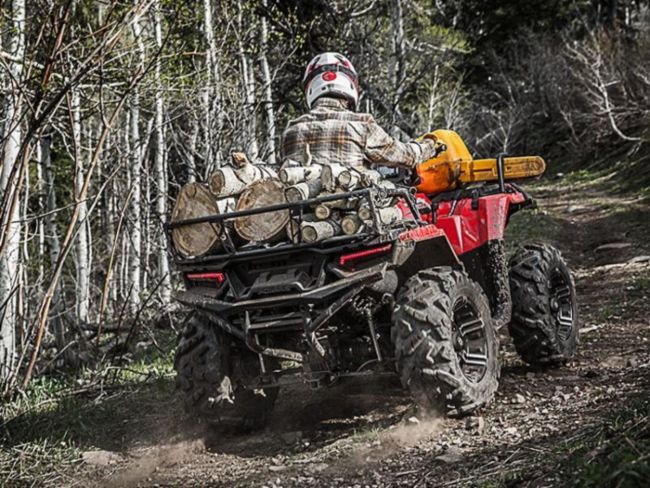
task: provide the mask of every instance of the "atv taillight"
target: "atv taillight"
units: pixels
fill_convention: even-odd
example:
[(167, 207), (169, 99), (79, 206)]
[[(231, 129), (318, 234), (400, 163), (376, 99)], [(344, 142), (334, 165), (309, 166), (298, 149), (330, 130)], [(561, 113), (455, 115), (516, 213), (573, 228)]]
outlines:
[(217, 283), (217, 285), (221, 285), (225, 280), (225, 275), (220, 272), (207, 272), (203, 273), (190, 273), (186, 274), (186, 279), (194, 281), (213, 281)]
[(349, 267), (359, 260), (365, 259), (373, 256), (387, 253), (392, 250), (392, 244), (388, 244), (378, 247), (355, 252), (347, 254), (340, 256), (339, 261), (339, 266)]

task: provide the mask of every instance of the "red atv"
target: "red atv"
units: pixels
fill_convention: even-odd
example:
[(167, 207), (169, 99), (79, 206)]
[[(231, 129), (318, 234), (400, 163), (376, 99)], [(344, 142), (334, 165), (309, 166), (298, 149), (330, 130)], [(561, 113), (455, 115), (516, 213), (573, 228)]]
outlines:
[[(498, 329), (506, 324), (522, 359), (532, 365), (558, 365), (575, 355), (578, 328), (575, 290), (570, 271), (558, 251), (547, 245), (524, 246), (508, 262), (504, 248), (504, 231), (510, 215), (533, 203), (529, 195), (515, 184), (504, 182), (502, 165), (497, 183), (437, 194), (433, 197), (404, 188), (390, 189), (373, 187), (342, 194), (168, 223), (168, 229), (205, 222), (220, 223), (223, 246), (219, 253), (187, 260), (171, 248), (187, 289), (176, 298), (193, 310), (180, 337), (175, 362), (178, 386), (191, 413), (208, 423), (246, 429), (260, 428), (269, 417), (281, 385), (303, 381), (317, 388), (345, 377), (398, 374), (419, 405), (451, 416), (470, 413), (492, 401), (499, 379)], [(331, 237), (315, 244), (293, 243), (253, 244), (237, 248), (227, 232), (236, 218), (269, 212), (286, 211), (298, 222), (313, 205), (340, 198), (360, 198), (373, 213), (372, 224), (361, 233)], [(376, 214), (377, 203), (388, 198), (398, 200), (404, 219), (385, 226)]]

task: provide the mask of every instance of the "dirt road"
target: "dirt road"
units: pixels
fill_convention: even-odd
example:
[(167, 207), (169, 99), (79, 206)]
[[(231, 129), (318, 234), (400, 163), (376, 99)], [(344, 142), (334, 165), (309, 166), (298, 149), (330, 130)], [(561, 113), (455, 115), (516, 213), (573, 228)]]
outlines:
[[(564, 367), (546, 372), (526, 367), (517, 357), (507, 335), (502, 340), (502, 375), (495, 403), (469, 419), (427, 419), (414, 410), (397, 381), (341, 384), (330, 390), (312, 392), (305, 388), (283, 391), (268, 430), (246, 437), (211, 438), (186, 427), (179, 406), (166, 400), (170, 387), (164, 384), (160, 391), (134, 397), (129, 412), (116, 414), (114, 423), (105, 426), (105, 437), (95, 436), (82, 462), (74, 466), (66, 480), (70, 484), (100, 483), (105, 486), (442, 486), (566, 485), (575, 477), (576, 467), (594, 469), (592, 476), (602, 477), (598, 470), (608, 452), (605, 440), (648, 428), (650, 380), (650, 207), (631, 197), (607, 196), (602, 189), (608, 185), (562, 180), (533, 188), (541, 209), (512, 219), (511, 241), (540, 237), (560, 247), (574, 271), (580, 304), (582, 338), (578, 356)], [(631, 434), (631, 445), (647, 457), (647, 443), (637, 446)]]

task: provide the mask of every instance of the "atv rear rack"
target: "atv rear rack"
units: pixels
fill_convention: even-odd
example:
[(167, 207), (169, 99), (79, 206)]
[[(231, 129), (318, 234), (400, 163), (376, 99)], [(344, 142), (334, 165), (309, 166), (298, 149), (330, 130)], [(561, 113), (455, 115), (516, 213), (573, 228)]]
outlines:
[[(372, 239), (381, 242), (381, 238), (389, 233), (389, 226), (384, 226), (378, 216), (376, 202), (380, 199), (400, 197), (409, 208), (414, 222), (421, 222), (421, 216), (411, 191), (405, 188), (387, 189), (374, 186), (368, 188), (292, 202), (278, 204), (264, 207), (169, 222), (164, 223), (169, 248), (177, 265), (184, 265), (208, 264), (212, 262), (233, 259), (254, 257), (263, 254), (308, 248), (317, 252), (335, 245), (366, 241)], [(290, 219), (295, 221), (300, 228), (305, 215), (304, 208), (332, 201), (357, 198), (366, 200), (373, 216), (373, 231), (350, 235), (339, 235), (313, 243), (286, 243), (275, 244), (250, 243), (238, 249), (231, 237), (233, 219), (283, 210), (289, 210)], [(171, 236), (173, 229), (201, 223), (223, 224), (218, 226), (219, 238), (224, 252), (188, 258), (180, 255), (173, 244)]]

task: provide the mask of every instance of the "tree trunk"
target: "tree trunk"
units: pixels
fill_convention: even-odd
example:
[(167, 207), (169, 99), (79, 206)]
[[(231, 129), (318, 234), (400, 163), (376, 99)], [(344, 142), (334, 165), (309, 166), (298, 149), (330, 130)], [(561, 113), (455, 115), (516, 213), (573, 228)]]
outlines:
[[(13, 180), (22, 136), (20, 123), (21, 117), (20, 94), (18, 85), (22, 77), (22, 61), (25, 49), (25, 0), (13, 0), (12, 7), (9, 49), (12, 59), (9, 63), (8, 89), (5, 99), (5, 109), (3, 162), (0, 174), (0, 202), (8, 202), (13, 198), (14, 192), (20, 191)], [(11, 378), (15, 363), (15, 337), (17, 302), (16, 292), (19, 282), (20, 270), (19, 255), (21, 227), (19, 221), (19, 205), (15, 205), (1, 223), (6, 234), (6, 247), (0, 259), (0, 382), (4, 382)]]
[(202, 92), (203, 120), (203, 153), (205, 164), (205, 170), (207, 175), (211, 171), (212, 155), (212, 150), (213, 146), (212, 139), (212, 114), (211, 109), (212, 105), (213, 79), (213, 68), (215, 52), (213, 24), (212, 19), (212, 13), (211, 0), (204, 0), (204, 33), (207, 46), (206, 53), (206, 67), (205, 71), (206, 75), (205, 83)]
[(403, 19), (403, 7), (402, 0), (392, 0), (393, 5), (392, 12), (393, 36), (392, 40), (393, 48), (393, 59), (391, 65), (391, 79), (393, 86), (391, 120), (391, 133), (395, 138), (399, 132), (397, 125), (399, 118), (400, 110), (399, 106), (404, 88), (405, 71), (406, 67), (405, 58), (405, 45)]
[[(275, 123), (275, 116), (273, 108), (273, 102), (272, 81), (267, 57), (268, 45), (268, 27), (266, 17), (262, 14), (261, 23), (261, 48), (260, 59), (262, 70), (264, 89), (264, 107), (266, 114), (266, 135), (268, 151), (267, 163), (272, 165), (276, 164), (275, 145), (276, 130)], [(267, 6), (268, 0), (261, 1), (265, 10)]]
[[(141, 201), (142, 197), (141, 190), (142, 186), (141, 155), (142, 144), (139, 125), (140, 119), (140, 98), (139, 89), (135, 88), (131, 97), (130, 126), (131, 186), (133, 190), (130, 208), (131, 231), (130, 235), (131, 245), (131, 253), (129, 265), (129, 286), (131, 290), (129, 297), (130, 311), (133, 315), (138, 311), (141, 301), (140, 297), (141, 291), (141, 276), (142, 262), (141, 258), (142, 246), (142, 218)], [(137, 42), (138, 50), (137, 54), (140, 65), (144, 65), (144, 48), (141, 35), (141, 26), (137, 18), (132, 25), (133, 33)]]
[[(165, 235), (161, 225), (166, 221), (167, 211), (167, 177), (165, 169), (165, 147), (163, 122), (164, 118), (164, 105), (161, 78), (161, 66), (160, 59), (157, 59), (155, 69), (156, 84), (155, 105), (155, 157), (154, 170), (156, 182), (156, 207), (157, 217), (155, 221), (156, 228), (155, 233), (158, 237), (158, 271), (161, 281), (160, 292), (163, 303), (168, 304), (171, 298), (171, 284), (169, 263)], [(160, 0), (156, 6), (155, 15), (155, 38), (158, 49), (162, 48), (162, 33), (160, 11)]]
[(76, 288), (75, 286), (76, 297), (75, 308), (76, 321), (78, 325), (86, 325), (89, 321), (89, 292), (90, 288), (89, 257), (89, 245), (87, 221), (87, 205), (85, 201), (78, 201), (85, 177), (81, 145), (81, 119), (79, 90), (75, 87), (72, 91), (71, 98), (73, 142), (73, 155), (75, 162), (74, 195), (79, 205), (79, 227), (75, 249)]
[[(60, 242), (56, 222), (56, 211), (57, 207), (56, 194), (56, 188), (53, 168), (51, 162), (51, 145), (52, 139), (49, 134), (42, 137), (40, 141), (40, 160), (43, 170), (45, 194), (45, 213), (43, 219), (43, 223), (47, 249), (50, 262), (52, 266), (57, 262), (60, 252)], [(67, 343), (62, 314), (61, 299), (59, 286), (54, 290), (54, 296), (52, 302), (52, 330), (58, 350), (62, 350), (66, 347)], [(69, 355), (73, 352), (69, 350), (64, 356), (67, 364), (72, 359)]]
[(245, 43), (242, 37), (246, 34), (243, 22), (242, 5), (238, 2), (238, 41), (240, 64), (241, 75), (244, 97), (243, 109), (244, 137), (244, 144), (247, 152), (253, 160), (258, 158), (258, 146), (256, 136), (257, 128), (257, 124), (255, 112), (256, 107), (255, 94), (255, 82), (252, 69), (249, 62), (248, 56), (244, 48)]

